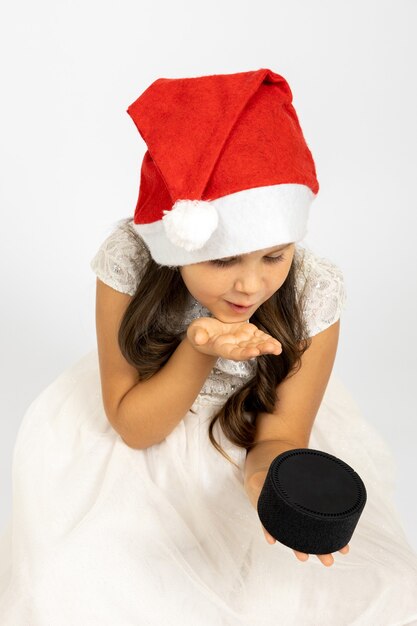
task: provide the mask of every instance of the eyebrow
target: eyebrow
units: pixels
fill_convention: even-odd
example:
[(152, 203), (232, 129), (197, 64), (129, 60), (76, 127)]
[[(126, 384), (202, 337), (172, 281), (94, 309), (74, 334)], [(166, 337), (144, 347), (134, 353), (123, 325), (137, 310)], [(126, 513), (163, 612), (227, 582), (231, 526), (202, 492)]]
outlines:
[[(287, 243), (278, 247), (273, 250), (266, 253), (267, 255), (272, 254), (276, 252), (280, 251), (286, 248), (291, 245), (291, 243)], [(247, 253), (245, 254), (228, 257), (224, 257), (221, 259), (219, 260), (226, 259), (239, 259), (245, 256), (247, 256), (251, 253)]]

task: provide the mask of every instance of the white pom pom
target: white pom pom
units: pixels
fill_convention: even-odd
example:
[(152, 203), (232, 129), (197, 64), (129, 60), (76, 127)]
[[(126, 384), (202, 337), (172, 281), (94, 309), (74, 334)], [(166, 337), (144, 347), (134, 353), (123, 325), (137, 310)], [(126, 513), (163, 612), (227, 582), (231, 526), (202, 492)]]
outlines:
[(218, 226), (218, 214), (216, 209), (209, 201), (197, 200), (189, 200), (177, 200), (170, 211), (163, 211), (164, 215), (162, 219), (167, 237), (176, 245), (182, 247), (189, 251), (200, 249), (209, 239)]

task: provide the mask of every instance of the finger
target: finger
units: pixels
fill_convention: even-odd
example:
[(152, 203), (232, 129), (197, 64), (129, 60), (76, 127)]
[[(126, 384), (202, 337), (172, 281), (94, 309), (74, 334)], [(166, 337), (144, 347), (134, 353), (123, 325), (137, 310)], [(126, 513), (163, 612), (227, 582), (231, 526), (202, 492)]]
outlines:
[[(334, 562), (334, 558), (332, 554), (327, 554), (323, 555), (317, 555), (317, 556), (325, 566), (331, 566)], [(338, 551), (343, 554), (347, 554), (349, 551), (349, 545), (347, 545)]]
[(237, 345), (240, 349), (242, 349), (255, 350), (259, 352), (259, 347), (258, 343), (254, 342), (252, 342), (254, 341), (250, 339), (248, 340), (240, 340)]
[(231, 344), (226, 345), (226, 347), (230, 346), (230, 351), (233, 356), (240, 357), (244, 359), (250, 357), (254, 356), (258, 356), (260, 352), (258, 348), (254, 346), (247, 345), (245, 346), (241, 344), (231, 346)]
[(264, 352), (276, 352), (278, 353), (282, 350), (277, 345), (269, 341), (254, 341), (252, 337), (251, 339), (244, 341), (239, 341), (239, 346), (242, 348), (246, 348), (251, 350), (255, 350), (259, 353)]
[(259, 346), (260, 351), (264, 353), (269, 353), (273, 354), (278, 355), (282, 352), (282, 348), (279, 347), (269, 342), (266, 342)]
[(276, 539), (262, 526), (263, 531), (267, 541), (271, 544), (276, 542)]
[[(327, 554), (323, 555), (316, 555), (319, 560), (327, 567), (332, 565), (334, 561), (334, 560), (331, 554)], [(305, 561), (309, 558), (309, 554), (294, 550), (294, 551), (296, 555), (299, 560)]]
[(282, 344), (274, 337), (266, 333), (261, 332), (259, 335), (255, 334), (256, 339), (259, 341), (271, 342), (275, 345), (276, 344), (280, 346), (282, 346)]
[(274, 354), (277, 355), (281, 354), (282, 352), (282, 347), (275, 345), (273, 345), (270, 351)]
[(323, 564), (328, 567), (329, 566), (330, 566), (334, 563), (334, 559), (332, 555), (333, 554), (326, 554), (322, 555), (316, 555)]
[(277, 350), (282, 351), (282, 346), (279, 342), (274, 340), (270, 338), (266, 338), (266, 339), (258, 341), (256, 345), (261, 346), (264, 348), (272, 350)]
[(258, 356), (260, 354), (260, 350), (257, 346), (252, 344), (252, 342), (248, 341), (241, 341), (237, 344), (223, 342), (222, 347), (229, 348), (232, 354), (238, 356), (238, 355), (242, 358), (246, 358), (254, 356)]

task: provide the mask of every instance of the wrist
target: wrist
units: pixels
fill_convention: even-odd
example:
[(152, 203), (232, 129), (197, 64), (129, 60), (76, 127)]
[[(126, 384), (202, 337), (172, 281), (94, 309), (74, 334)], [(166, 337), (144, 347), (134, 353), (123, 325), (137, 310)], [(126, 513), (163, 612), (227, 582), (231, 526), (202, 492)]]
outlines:
[(182, 341), (182, 342), (186, 344), (188, 348), (194, 355), (198, 355), (198, 358), (203, 362), (211, 364), (213, 367), (219, 357), (216, 355), (207, 354), (199, 350), (193, 343), (186, 333)]
[(257, 510), (257, 503), (263, 486), (268, 472), (268, 469), (256, 472), (248, 477), (244, 482), (244, 488), (248, 498), (253, 507)]
[(258, 482), (259, 478), (266, 475), (273, 460), (280, 454), (289, 450), (299, 448), (300, 446), (292, 442), (280, 440), (265, 440), (255, 444), (247, 453), (244, 468), (244, 483)]

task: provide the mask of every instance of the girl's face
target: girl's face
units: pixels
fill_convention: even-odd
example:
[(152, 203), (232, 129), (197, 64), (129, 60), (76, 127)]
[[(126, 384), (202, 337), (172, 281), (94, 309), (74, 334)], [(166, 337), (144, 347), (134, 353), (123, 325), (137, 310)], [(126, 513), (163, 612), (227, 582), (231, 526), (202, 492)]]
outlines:
[[(271, 297), (283, 284), (290, 270), (295, 250), (295, 243), (288, 243), (242, 255), (238, 257), (230, 257), (186, 265), (179, 268), (181, 275), (188, 290), (194, 298), (209, 310), (219, 320), (226, 323), (230, 323), (248, 320), (260, 305)], [(245, 306), (250, 305), (250, 309), (235, 311), (227, 302)]]

